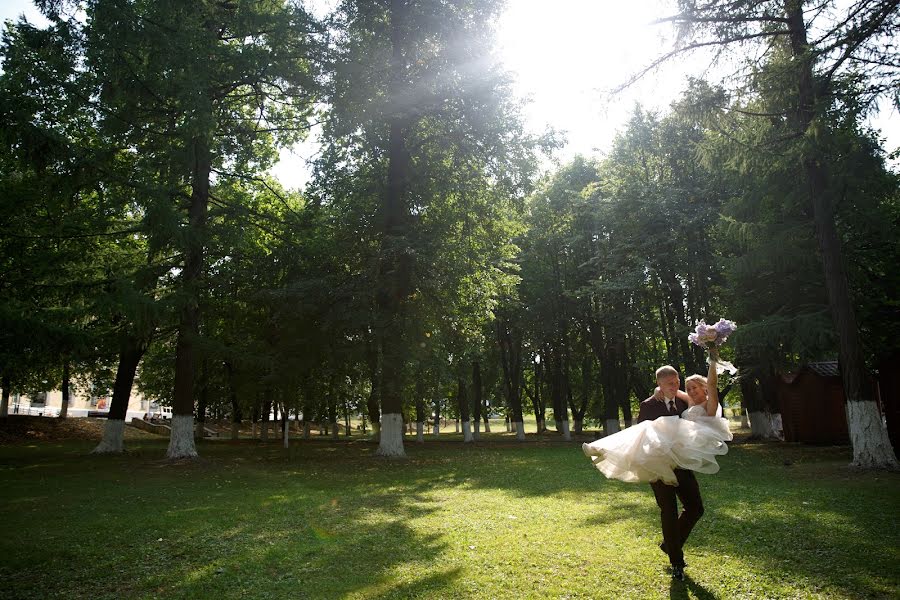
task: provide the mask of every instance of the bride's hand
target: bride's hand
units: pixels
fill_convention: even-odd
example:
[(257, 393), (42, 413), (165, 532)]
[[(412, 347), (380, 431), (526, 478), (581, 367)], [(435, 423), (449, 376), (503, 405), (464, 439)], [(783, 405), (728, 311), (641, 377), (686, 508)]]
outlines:
[(664, 395), (661, 390), (662, 389), (658, 386), (657, 386), (654, 391), (653, 397), (658, 400), (662, 400), (664, 399)]

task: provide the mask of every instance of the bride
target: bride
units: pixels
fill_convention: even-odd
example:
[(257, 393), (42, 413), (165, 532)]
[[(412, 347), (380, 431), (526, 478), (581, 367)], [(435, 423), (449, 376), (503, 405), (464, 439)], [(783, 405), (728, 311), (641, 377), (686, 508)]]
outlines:
[[(727, 420), (717, 415), (722, 415), (718, 398), (716, 363), (719, 355), (716, 349), (711, 349), (708, 376), (692, 375), (686, 379), (687, 394), (678, 390), (678, 398), (686, 401), (689, 407), (680, 415), (664, 416), (651, 420), (643, 421), (622, 431), (581, 446), (583, 451), (606, 477), (627, 482), (647, 482), (662, 481), (669, 485), (678, 486), (673, 469), (677, 468), (712, 474), (720, 469), (715, 457), (728, 453), (726, 442), (733, 439)], [(655, 396), (660, 399), (658, 387)]]

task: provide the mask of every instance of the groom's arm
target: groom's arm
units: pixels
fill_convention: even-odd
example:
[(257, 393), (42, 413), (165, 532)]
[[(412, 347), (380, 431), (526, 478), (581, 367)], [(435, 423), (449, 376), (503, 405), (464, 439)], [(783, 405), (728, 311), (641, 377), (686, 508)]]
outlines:
[(657, 415), (652, 415), (651, 407), (653, 402), (656, 402), (654, 397), (652, 396), (639, 404), (639, 412), (637, 420), (638, 424), (639, 423), (646, 420), (651, 420), (655, 419)]

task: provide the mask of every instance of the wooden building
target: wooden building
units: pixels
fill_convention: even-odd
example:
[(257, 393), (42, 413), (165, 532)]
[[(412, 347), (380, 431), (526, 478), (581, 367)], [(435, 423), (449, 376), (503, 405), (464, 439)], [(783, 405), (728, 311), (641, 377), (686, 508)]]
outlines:
[(837, 361), (808, 363), (797, 372), (780, 376), (777, 382), (778, 403), (780, 407), (785, 441), (815, 444), (844, 444), (849, 443), (848, 429), (845, 406), (845, 398)]

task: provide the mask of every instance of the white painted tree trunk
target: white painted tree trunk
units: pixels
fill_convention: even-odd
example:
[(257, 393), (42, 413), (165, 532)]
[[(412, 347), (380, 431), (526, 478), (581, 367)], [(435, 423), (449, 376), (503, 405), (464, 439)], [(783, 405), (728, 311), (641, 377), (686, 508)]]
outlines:
[(424, 443), (424, 434), (425, 422), (416, 422), (417, 436), (417, 443)]
[(462, 423), (463, 435), (463, 439), (464, 443), (468, 443), (473, 441), (473, 437), (471, 427), (471, 421), (463, 421)]
[(568, 419), (562, 421), (562, 435), (564, 440), (569, 441), (572, 439), (571, 434), (569, 428), (569, 424)]
[(865, 468), (898, 468), (898, 461), (890, 442), (889, 436), (876, 403), (871, 401), (847, 402), (846, 406), (848, 427), (851, 443), (853, 448), (853, 460), (851, 466)]
[(290, 423), (285, 421), (283, 428), (283, 445), (285, 449), (289, 448), (289, 441)]
[(170, 440), (166, 457), (170, 459), (195, 458), (198, 456), (196, 450), (193, 433), (193, 415), (174, 415), (172, 418)]
[(741, 427), (745, 429), (746, 429), (750, 428), (750, 424), (748, 419), (747, 412), (745, 409), (741, 409)]
[(386, 413), (381, 415), (380, 424), (380, 436), (379, 447), (376, 452), (376, 456), (401, 458), (406, 456), (403, 444), (403, 419), (402, 414), (396, 413)]
[(61, 405), (59, 416), (60, 419), (66, 419), (68, 410), (69, 402), (68, 398), (64, 397), (62, 400)]
[(108, 419), (104, 427), (104, 433), (101, 441), (92, 451), (93, 454), (101, 454), (122, 453), (124, 450), (124, 433), (125, 421), (117, 419)]
[(506, 432), (508, 433), (512, 431), (512, 426), (510, 421), (506, 419), (505, 424), (506, 428)]
[(310, 426), (309, 422), (305, 421), (304, 420), (303, 427), (303, 438), (305, 439), (309, 439), (310, 437)]
[(433, 435), (438, 436), (440, 433), (440, 426), (439, 422), (436, 421), (433, 428)]
[(472, 433), (473, 437), (476, 441), (480, 439), (480, 422), (479, 420), (475, 420), (471, 423), (473, 423), (473, 431)]
[(515, 422), (516, 438), (519, 441), (525, 441), (524, 422), (520, 421)]
[(604, 435), (606, 436), (611, 435), (619, 431), (619, 423), (618, 419), (606, 419), (605, 424), (605, 430)]
[(235, 440), (239, 439), (239, 430), (240, 424), (235, 422), (233, 422), (231, 426), (231, 440)]
[(752, 411), (748, 413), (750, 424), (751, 434), (754, 438), (765, 439), (781, 439), (773, 426), (774, 419), (772, 415), (764, 411)]

